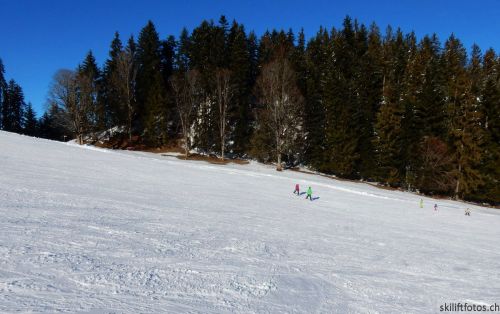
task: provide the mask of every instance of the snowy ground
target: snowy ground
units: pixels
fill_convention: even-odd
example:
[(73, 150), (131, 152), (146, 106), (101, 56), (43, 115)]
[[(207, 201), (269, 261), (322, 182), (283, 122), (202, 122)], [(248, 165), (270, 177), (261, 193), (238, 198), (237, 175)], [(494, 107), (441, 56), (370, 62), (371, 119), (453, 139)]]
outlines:
[[(0, 312), (40, 312), (221, 313), (230, 312), (253, 313), (436, 313), (444, 302), (464, 302), (482, 304), (500, 303), (500, 210), (474, 207), (470, 218), (464, 215), (465, 204), (451, 201), (439, 201), (437, 213), (432, 208), (435, 200), (424, 198), (424, 209), (418, 207), (420, 197), (407, 193), (383, 190), (364, 184), (337, 181), (317, 176), (287, 171), (282, 173), (258, 164), (221, 166), (138, 152), (110, 151), (36, 139), (0, 132)], [(311, 202), (291, 194), (296, 181), (304, 188), (310, 184), (317, 199)]]

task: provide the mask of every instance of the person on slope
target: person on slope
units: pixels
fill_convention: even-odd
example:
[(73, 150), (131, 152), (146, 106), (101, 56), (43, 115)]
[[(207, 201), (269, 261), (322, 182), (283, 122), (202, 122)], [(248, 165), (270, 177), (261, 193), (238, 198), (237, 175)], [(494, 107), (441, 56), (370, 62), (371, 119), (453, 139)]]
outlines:
[(434, 210), (437, 211), (438, 210), (438, 206), (436, 203), (434, 206)]
[(293, 193), (299, 195), (300, 195), (300, 189), (299, 184), (296, 184), (295, 187), (295, 189)]
[(420, 208), (423, 208), (423, 199), (420, 199)]
[(307, 199), (309, 198), (312, 202), (312, 188), (309, 186), (307, 190), (306, 200)]
[(465, 214), (466, 216), (470, 216), (470, 212), (471, 212), (470, 208), (466, 208), (465, 210)]

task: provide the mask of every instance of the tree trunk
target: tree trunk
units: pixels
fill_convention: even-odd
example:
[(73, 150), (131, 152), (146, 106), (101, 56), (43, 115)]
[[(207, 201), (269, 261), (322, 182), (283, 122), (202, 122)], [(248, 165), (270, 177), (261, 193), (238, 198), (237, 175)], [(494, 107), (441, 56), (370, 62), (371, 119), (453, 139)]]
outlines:
[(189, 154), (188, 139), (187, 132), (185, 135), (185, 158), (187, 161)]
[(276, 144), (277, 162), (277, 171), (282, 171), (281, 158), (281, 142), (279, 134), (279, 126), (277, 131), (275, 135), (276, 139)]
[[(130, 109), (129, 109), (128, 120), (128, 128), (129, 142), (131, 142), (132, 137), (131, 135), (132, 121)], [(130, 104), (129, 107), (130, 108)]]
[(221, 148), (221, 159), (224, 160), (224, 150), (225, 146), (224, 143), (224, 139), (222, 139)]
[(456, 185), (455, 192), (455, 199), (459, 200), (459, 194), (460, 182), (461, 170), (461, 166), (459, 163), (458, 172)]

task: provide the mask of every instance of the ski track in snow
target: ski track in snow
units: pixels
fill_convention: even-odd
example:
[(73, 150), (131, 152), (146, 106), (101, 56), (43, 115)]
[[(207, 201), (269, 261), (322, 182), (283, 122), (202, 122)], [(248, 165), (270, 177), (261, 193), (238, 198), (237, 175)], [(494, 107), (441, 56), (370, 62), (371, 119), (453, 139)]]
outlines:
[[(448, 200), (436, 200), (424, 197), (424, 208), (419, 208), (420, 195), (379, 189), (368, 184), (340, 181), (292, 171), (276, 172), (272, 167), (256, 164), (219, 166), (147, 153), (110, 150), (31, 138), (0, 131), (0, 312), (175, 313), (436, 313), (444, 302), (500, 303), (500, 218), (499, 211)], [(311, 202), (292, 194), (295, 183), (299, 183), (303, 191), (310, 185), (317, 200)], [(466, 206), (473, 209), (470, 217), (463, 216)], [(433, 203), (438, 203), (439, 211), (433, 211)]]

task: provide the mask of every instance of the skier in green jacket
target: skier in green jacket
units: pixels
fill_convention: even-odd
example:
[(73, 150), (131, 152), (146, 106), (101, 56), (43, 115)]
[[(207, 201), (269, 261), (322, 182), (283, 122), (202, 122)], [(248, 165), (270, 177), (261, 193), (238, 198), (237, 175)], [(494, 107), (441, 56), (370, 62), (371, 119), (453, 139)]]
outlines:
[(309, 186), (307, 190), (307, 194), (306, 199), (309, 198), (312, 202), (312, 190), (310, 186)]

